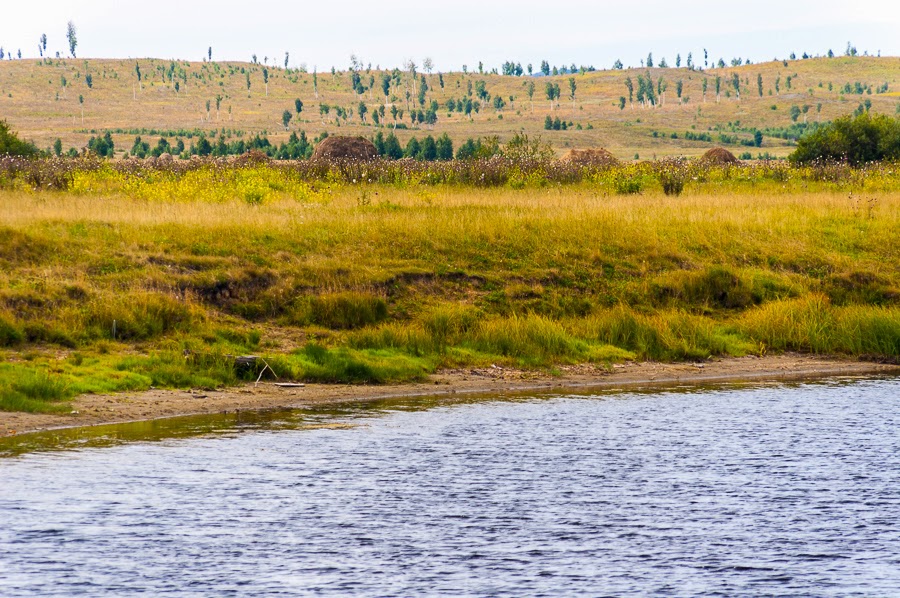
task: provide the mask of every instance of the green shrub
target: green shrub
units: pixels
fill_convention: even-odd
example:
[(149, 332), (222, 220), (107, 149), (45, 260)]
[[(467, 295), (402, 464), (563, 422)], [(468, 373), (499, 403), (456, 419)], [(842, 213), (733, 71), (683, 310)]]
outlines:
[(4, 120), (0, 119), (0, 155), (8, 154), (6, 155), (29, 156), (36, 155), (38, 152), (37, 148), (31, 143), (21, 141), (11, 129), (8, 123)]
[(795, 150), (788, 158), (792, 163), (801, 164), (817, 161), (846, 161), (854, 165), (883, 160), (900, 160), (900, 120), (883, 115), (874, 115), (863, 113), (854, 117), (848, 116), (837, 119), (832, 123), (821, 127), (800, 139)]

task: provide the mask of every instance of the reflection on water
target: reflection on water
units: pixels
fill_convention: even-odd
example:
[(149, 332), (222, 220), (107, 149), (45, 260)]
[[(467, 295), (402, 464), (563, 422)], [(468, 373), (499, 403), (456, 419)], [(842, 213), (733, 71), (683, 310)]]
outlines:
[(873, 379), (855, 382), (599, 394), (404, 400), (285, 412), (227, 414), (67, 431), (5, 441), (0, 450), (20, 456), (0, 460), (0, 596), (114, 596), (142, 592), (152, 595), (567, 595), (896, 595), (900, 584), (900, 436), (900, 379)]

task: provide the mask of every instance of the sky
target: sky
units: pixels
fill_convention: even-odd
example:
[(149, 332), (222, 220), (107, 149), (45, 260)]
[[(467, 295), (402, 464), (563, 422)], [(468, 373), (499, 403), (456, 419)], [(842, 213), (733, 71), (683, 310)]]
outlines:
[(66, 23), (73, 20), (78, 30), (78, 58), (176, 58), (200, 61), (211, 45), (214, 60), (249, 60), (253, 54), (283, 66), (286, 51), (292, 68), (346, 69), (353, 54), (372, 66), (392, 67), (431, 58), (437, 71), (476, 69), (480, 60), (486, 69), (497, 68), (507, 60), (538, 66), (543, 59), (554, 65), (587, 65), (608, 69), (618, 58), (627, 66), (638, 66), (650, 51), (657, 62), (664, 56), (671, 66), (678, 52), (685, 58), (690, 51), (701, 67), (704, 48), (708, 49), (711, 61), (738, 57), (757, 62), (803, 54), (843, 53), (849, 40), (862, 53), (900, 56), (900, 0), (873, 0), (858, 3), (845, 0), (743, 0), (653, 0), (608, 2), (604, 0), (513, 1), (455, 0), (448, 2), (393, 0), (326, 2), (312, 3), (280, 0), (234, 1), (41, 0), (4, 6), (0, 15), (0, 44), (6, 52), (22, 50), (23, 57), (37, 56), (40, 34), (47, 34), (49, 55), (67, 54)]

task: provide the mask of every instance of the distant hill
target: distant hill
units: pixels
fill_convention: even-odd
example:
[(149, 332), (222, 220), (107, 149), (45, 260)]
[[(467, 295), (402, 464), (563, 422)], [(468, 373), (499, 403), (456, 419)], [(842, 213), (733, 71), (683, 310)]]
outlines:
[[(713, 145), (724, 145), (737, 154), (785, 156), (792, 150), (792, 140), (808, 128), (859, 109), (895, 115), (900, 109), (900, 57), (835, 57), (765, 63), (701, 71), (671, 68), (608, 70), (546, 77), (506, 76), (472, 73), (418, 73), (379, 71), (309, 73), (258, 64), (230, 62), (192, 62), (155, 59), (121, 60), (17, 60), (0, 62), (0, 115), (25, 139), (47, 149), (60, 137), (64, 148), (82, 148), (90, 137), (111, 132), (119, 156), (132, 147), (136, 134), (153, 145), (162, 134), (194, 139), (198, 135), (233, 138), (265, 134), (275, 143), (286, 140), (291, 131), (305, 131), (310, 140), (323, 132), (370, 136), (396, 125), (401, 144), (413, 136), (449, 134), (457, 146), (469, 137), (499, 136), (501, 141), (520, 131), (544, 137), (561, 153), (570, 148), (604, 147), (620, 158), (700, 154)], [(638, 103), (639, 79), (652, 80), (653, 102)], [(410, 111), (426, 113), (437, 102), (434, 125), (410, 121)], [(546, 92), (547, 84), (558, 86), (559, 98), (551, 104)], [(373, 123), (373, 113), (384, 107), (380, 126)], [(384, 75), (390, 78), (387, 98), (381, 89)], [(285, 110), (292, 114), (286, 131), (282, 121)], [(762, 132), (761, 147), (755, 147), (755, 131)], [(359, 117), (360, 101), (365, 105), (365, 123)], [(558, 120), (559, 130), (547, 130), (548, 116), (551, 127)], [(625, 79), (632, 81), (631, 102)], [(570, 79), (575, 81), (575, 96), (571, 97)], [(428, 90), (420, 95), (423, 77)], [(295, 101), (303, 102), (298, 116)]]

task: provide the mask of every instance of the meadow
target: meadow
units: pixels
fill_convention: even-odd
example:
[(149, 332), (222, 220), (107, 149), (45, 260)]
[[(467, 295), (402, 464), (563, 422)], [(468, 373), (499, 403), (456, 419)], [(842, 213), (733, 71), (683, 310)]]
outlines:
[[(718, 166), (680, 159), (585, 168), (554, 160), (519, 162), (497, 157), (463, 162), (294, 162), (197, 160), (171, 163), (2, 159), (0, 175), (0, 408), (8, 410), (66, 410), (65, 399), (79, 393), (169, 387), (217, 387), (277, 374), (281, 380), (378, 383), (421, 379), (440, 368), (499, 364), (553, 372), (558, 365), (636, 360), (701, 360), (713, 356), (759, 354), (789, 350), (887, 360), (900, 358), (900, 173), (890, 164), (789, 166), (784, 163)], [(244, 368), (234, 362), (242, 354), (264, 358)]]

